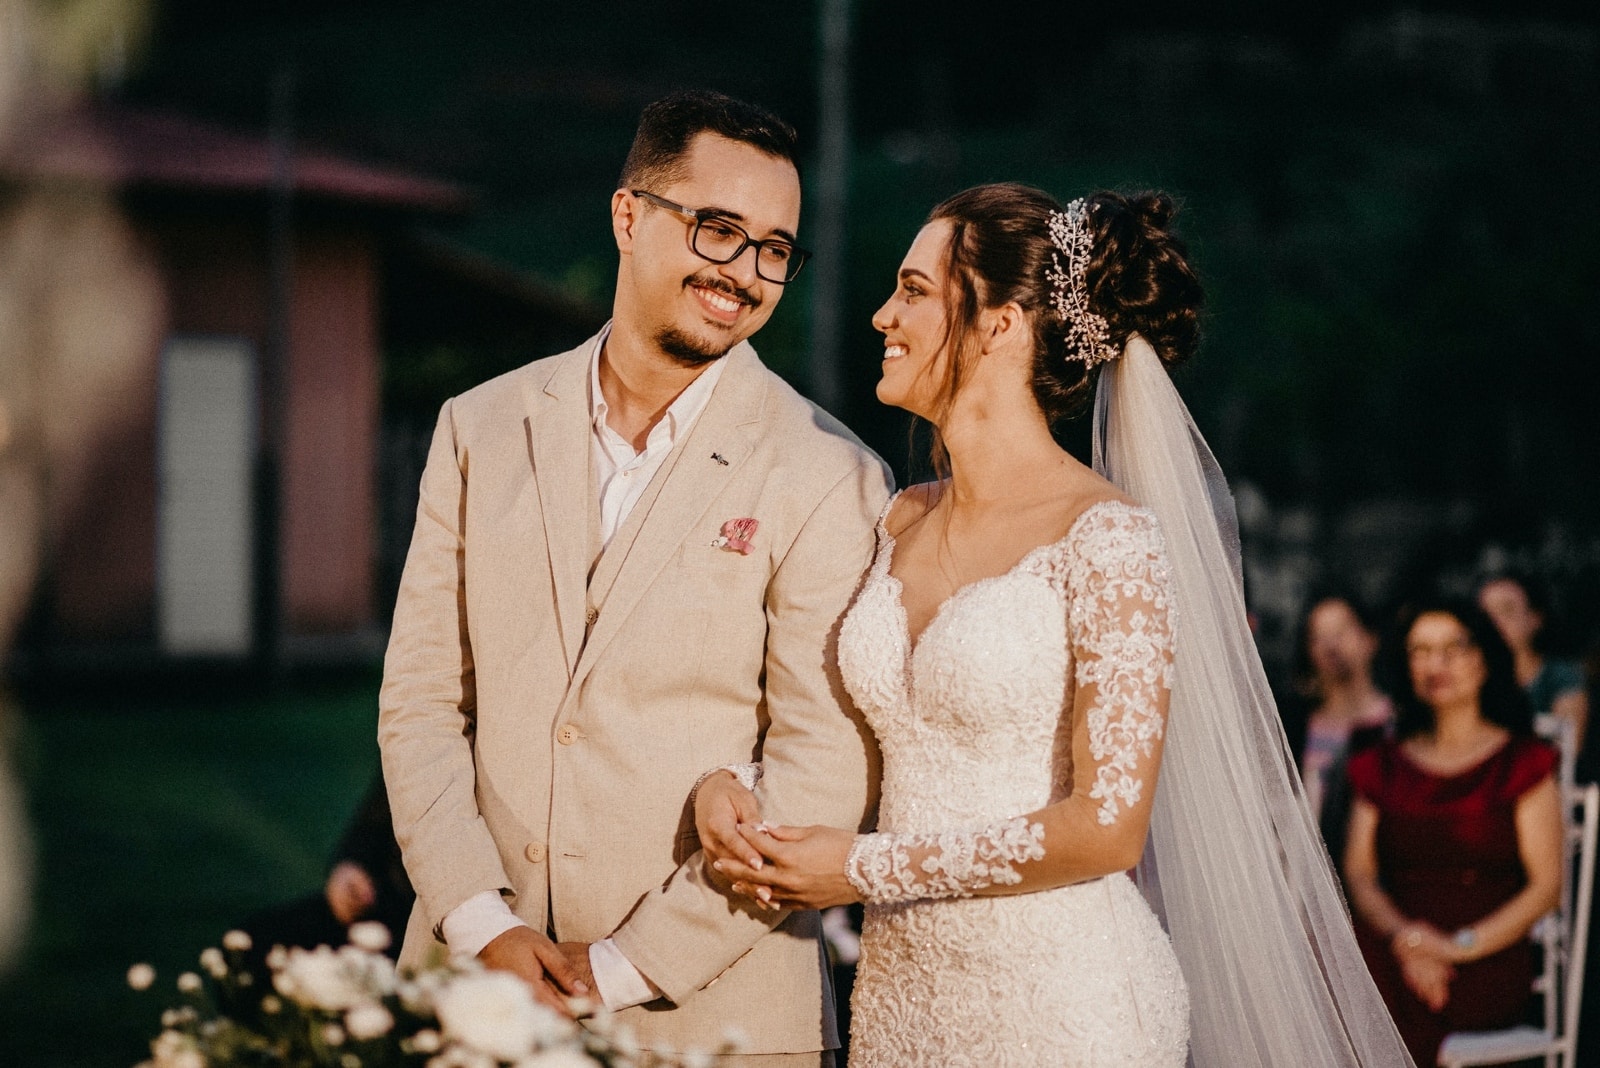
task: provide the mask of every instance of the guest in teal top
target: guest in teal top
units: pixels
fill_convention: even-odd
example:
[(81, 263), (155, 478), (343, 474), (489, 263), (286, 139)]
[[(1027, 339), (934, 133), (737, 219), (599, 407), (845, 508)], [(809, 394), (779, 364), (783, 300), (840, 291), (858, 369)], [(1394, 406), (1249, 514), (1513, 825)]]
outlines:
[(1520, 575), (1504, 574), (1486, 581), (1479, 589), (1478, 600), (1513, 652), (1517, 680), (1528, 696), (1534, 712), (1536, 730), (1547, 737), (1559, 737), (1563, 724), (1570, 725), (1573, 754), (1582, 752), (1588, 715), (1585, 674), (1576, 662), (1546, 657), (1538, 641), (1547, 621), (1547, 611), (1537, 584)]

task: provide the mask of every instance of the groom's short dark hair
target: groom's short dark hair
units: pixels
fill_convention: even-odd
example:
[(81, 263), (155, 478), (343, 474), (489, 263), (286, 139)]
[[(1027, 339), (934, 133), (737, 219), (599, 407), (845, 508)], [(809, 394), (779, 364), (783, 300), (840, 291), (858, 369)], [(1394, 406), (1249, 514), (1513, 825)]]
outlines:
[(618, 182), (621, 189), (666, 187), (684, 177), (682, 162), (695, 136), (706, 131), (745, 144), (791, 163), (799, 172), (798, 137), (792, 125), (764, 108), (709, 90), (680, 90), (648, 105), (644, 110)]

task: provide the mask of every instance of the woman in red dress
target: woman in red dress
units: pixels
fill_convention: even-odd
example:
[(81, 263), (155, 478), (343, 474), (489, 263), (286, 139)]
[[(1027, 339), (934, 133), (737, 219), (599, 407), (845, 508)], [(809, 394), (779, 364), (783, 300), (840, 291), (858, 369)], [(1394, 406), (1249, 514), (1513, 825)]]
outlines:
[(1486, 616), (1470, 602), (1441, 600), (1409, 609), (1401, 618), (1404, 670), (1394, 689), (1398, 714), (1395, 738), (1363, 751), (1348, 764), (1354, 798), (1343, 864), (1367, 962), (1419, 1067), (1434, 1064), (1444, 1036), (1452, 1031), (1493, 1029), (1524, 1022), (1536, 964), (1529, 929), (1557, 903), (1561, 883), (1562, 828), (1555, 750), (1531, 735), (1531, 710), (1515, 679), (1510, 651)]

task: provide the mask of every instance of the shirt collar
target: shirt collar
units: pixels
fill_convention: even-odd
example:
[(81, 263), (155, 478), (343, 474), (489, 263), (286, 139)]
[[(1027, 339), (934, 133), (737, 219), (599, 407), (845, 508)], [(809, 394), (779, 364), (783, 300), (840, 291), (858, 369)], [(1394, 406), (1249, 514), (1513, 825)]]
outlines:
[[(669, 446), (678, 436), (702, 411), (721, 376), (727, 363), (727, 355), (712, 362), (670, 405), (661, 421), (651, 432), (652, 439), (665, 430)], [(599, 357), (612, 329), (609, 321), (595, 339), (590, 356), (589, 395), (591, 414), (591, 426), (594, 432), (602, 433), (609, 429), (605, 424), (609, 407), (603, 396), (598, 373)]]

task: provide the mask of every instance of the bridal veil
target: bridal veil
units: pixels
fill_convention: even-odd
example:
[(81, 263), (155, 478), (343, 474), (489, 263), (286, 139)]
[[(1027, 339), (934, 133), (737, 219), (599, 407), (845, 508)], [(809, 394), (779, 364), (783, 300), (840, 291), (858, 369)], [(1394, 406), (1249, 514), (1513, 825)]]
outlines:
[(1191, 993), (1191, 1064), (1196, 1068), (1410, 1068), (1413, 1064), (1363, 962), (1337, 880), (1308, 807), (1246, 618), (1236, 517), (1225, 479), (1159, 358), (1143, 337), (1131, 336), (1121, 358), (1105, 364), (1099, 381), (1093, 434), (1095, 469), (1159, 517), (1168, 544), (1178, 615), (1178, 641), (1167, 737), (1148, 843), (1138, 871), (1141, 888), (1167, 928)]

